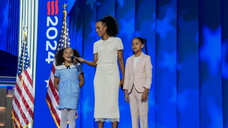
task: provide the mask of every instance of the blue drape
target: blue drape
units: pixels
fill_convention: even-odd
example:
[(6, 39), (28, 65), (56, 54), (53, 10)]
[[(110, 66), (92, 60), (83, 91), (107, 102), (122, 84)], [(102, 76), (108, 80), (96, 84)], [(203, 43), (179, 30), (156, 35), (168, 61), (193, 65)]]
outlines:
[(19, 27), (20, 5), (20, 1), (18, 0), (9, 0), (11, 1), (6, 0), (2, 0), (0, 6), (0, 38), (1, 36), (0, 50), (7, 52), (13, 55), (17, 56), (18, 52), (18, 43)]
[(0, 31), (1, 29), (0, 34), (1, 40), (0, 45), (1, 43), (0, 48), (1, 50), (6, 51), (7, 51), (7, 42), (6, 44), (7, 40), (6, 42), (7, 38), (7, 34), (8, 22), (8, 15), (9, 5), (9, 1), (7, 0), (3, 0), (0, 5), (0, 20), (1, 18), (0, 23), (0, 28), (1, 26)]
[(19, 24), (20, 10), (19, 12), (20, 8), (20, 1), (18, 0), (12, 0), (10, 1), (9, 2), (9, 12), (8, 23), (7, 40), (7, 51), (12, 54), (17, 56), (18, 54), (18, 41), (19, 37), (18, 39), (19, 31)]

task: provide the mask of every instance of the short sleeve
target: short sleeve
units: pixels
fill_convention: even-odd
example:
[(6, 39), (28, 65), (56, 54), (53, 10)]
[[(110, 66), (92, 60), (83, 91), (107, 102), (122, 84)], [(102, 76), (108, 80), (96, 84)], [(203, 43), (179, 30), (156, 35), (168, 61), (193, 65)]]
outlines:
[(95, 44), (94, 42), (93, 49), (93, 54), (98, 53), (97, 48), (96, 42)]
[(60, 76), (60, 70), (57, 69), (54, 75), (54, 76), (59, 78)]
[(123, 50), (123, 44), (121, 39), (119, 38), (118, 37), (116, 44), (117, 42), (117, 50)]
[(82, 71), (83, 73), (82, 69), (82, 65), (81, 64), (77, 66), (78, 76)]

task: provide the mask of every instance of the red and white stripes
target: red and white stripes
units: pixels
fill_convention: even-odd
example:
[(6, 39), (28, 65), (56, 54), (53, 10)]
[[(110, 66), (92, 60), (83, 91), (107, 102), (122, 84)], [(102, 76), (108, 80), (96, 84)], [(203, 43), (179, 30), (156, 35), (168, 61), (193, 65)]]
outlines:
[(22, 73), (17, 75), (16, 82), (16, 86), (14, 91), (14, 95), (12, 104), (13, 110), (12, 108), (12, 113), (14, 121), (15, 127), (19, 128), (27, 126), (29, 123), (33, 122), (34, 106), (34, 97), (33, 88), (33, 84), (30, 71), (30, 67), (28, 67), (25, 71), (24, 69)]

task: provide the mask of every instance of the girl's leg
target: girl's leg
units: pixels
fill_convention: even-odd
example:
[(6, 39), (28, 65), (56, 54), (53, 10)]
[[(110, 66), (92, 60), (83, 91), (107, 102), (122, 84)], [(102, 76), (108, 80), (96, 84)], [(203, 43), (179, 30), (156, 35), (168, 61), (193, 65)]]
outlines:
[(67, 109), (63, 109), (62, 111), (61, 109), (61, 115), (60, 128), (66, 128), (67, 124), (68, 112), (68, 110)]
[[(145, 102), (140, 102), (139, 107), (140, 122), (140, 128), (148, 128), (148, 100)], [(140, 96), (141, 98), (141, 95)]]
[(133, 88), (132, 93), (129, 94), (130, 102), (130, 108), (131, 116), (132, 124), (132, 128), (138, 128), (139, 126), (139, 110), (138, 105), (141, 99), (141, 97), (139, 97), (138, 98), (137, 93), (134, 87)]
[(118, 122), (116, 121), (117, 122), (112, 122), (112, 128), (118, 128)]
[(69, 110), (68, 118), (69, 122), (69, 128), (75, 128), (76, 127), (76, 123), (75, 119), (76, 111), (75, 109), (70, 109), (72, 110)]
[(104, 126), (104, 122), (100, 121), (98, 121), (98, 128), (103, 128)]

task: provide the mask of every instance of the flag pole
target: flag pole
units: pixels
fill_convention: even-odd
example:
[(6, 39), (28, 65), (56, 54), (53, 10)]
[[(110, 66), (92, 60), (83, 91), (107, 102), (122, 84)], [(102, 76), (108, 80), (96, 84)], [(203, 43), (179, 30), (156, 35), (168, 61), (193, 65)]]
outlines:
[[(66, 9), (67, 7), (69, 5), (64, 3), (63, 7), (64, 9), (63, 14), (64, 12), (64, 17), (63, 22), (65, 22), (64, 27), (64, 32), (66, 32), (67, 28), (66, 29), (67, 19), (66, 21), (67, 13)], [(63, 34), (65, 34), (64, 36), (65, 38), (64, 37), (64, 42), (66, 42), (66, 33)], [(65, 47), (68, 45), (65, 43), (64, 46)]]
[[(25, 45), (27, 45), (26, 42), (27, 41), (27, 35), (26, 33), (25, 30), (24, 30), (24, 33), (23, 33), (23, 40), (22, 41), (23, 50), (22, 51), (24, 52), (22, 53), (22, 72), (24, 70), (24, 62), (26, 61), (24, 59), (25, 59), (25, 48), (27, 47)], [(24, 77), (22, 76), (22, 78), (20, 82), (21, 82), (21, 86), (23, 86)], [(24, 29), (24, 28), (23, 28)]]

